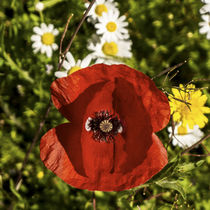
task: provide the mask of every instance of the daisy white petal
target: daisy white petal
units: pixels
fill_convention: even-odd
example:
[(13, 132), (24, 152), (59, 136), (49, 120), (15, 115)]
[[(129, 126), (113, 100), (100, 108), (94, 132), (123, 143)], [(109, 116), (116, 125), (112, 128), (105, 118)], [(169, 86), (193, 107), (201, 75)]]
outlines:
[(46, 45), (42, 45), (41, 48), (41, 52), (42, 54), (46, 52), (47, 46)]
[(188, 125), (187, 128), (187, 133), (180, 134), (178, 131), (178, 127), (181, 126), (181, 122), (180, 124), (176, 125), (174, 129), (174, 135), (172, 136), (172, 127), (169, 127), (168, 130), (170, 139), (172, 137), (172, 143), (174, 146), (178, 145), (179, 147), (186, 148), (190, 147), (197, 142), (203, 137), (204, 133), (200, 130), (198, 125), (196, 125), (192, 128), (194, 129), (190, 129)]
[(41, 41), (41, 36), (37, 35), (32, 35), (31, 37), (31, 41), (37, 42), (35, 41)]
[(36, 26), (36, 27), (33, 28), (33, 30), (36, 34), (41, 35), (43, 35), (43, 31), (40, 29), (42, 28), (40, 28)]
[(58, 48), (58, 45), (54, 43), (52, 45), (52, 49), (55, 50), (59, 49)]
[(52, 57), (52, 48), (50, 46), (46, 46), (46, 53), (47, 57)]
[(74, 58), (72, 54), (69, 52), (66, 54), (67, 59), (71, 66), (75, 66), (76, 63)]
[(207, 4), (205, 5), (199, 10), (201, 14), (204, 14), (210, 12), (210, 4)]
[(201, 15), (201, 17), (205, 22), (209, 22), (210, 20), (210, 15), (206, 14), (205, 15)]
[(47, 28), (48, 33), (49, 32), (53, 32), (54, 26), (53, 24), (49, 24)]
[(89, 66), (90, 63), (92, 59), (92, 57), (93, 56), (89, 55), (87, 56), (82, 60), (81, 64), (81, 68), (85, 68), (85, 67)]
[(53, 35), (56, 36), (60, 33), (59, 32), (57, 29), (54, 29), (52, 32)]
[(38, 48), (39, 46), (39, 49), (42, 45), (43, 44), (39, 41), (37, 41), (32, 44), (32, 48)]
[(210, 0), (200, 0), (204, 3), (209, 4), (210, 2)]
[(55, 75), (57, 78), (60, 78), (68, 76), (67, 72), (57, 71), (56, 70)]
[(73, 66), (70, 64), (70, 63), (65, 60), (64, 59), (63, 66), (67, 71)]

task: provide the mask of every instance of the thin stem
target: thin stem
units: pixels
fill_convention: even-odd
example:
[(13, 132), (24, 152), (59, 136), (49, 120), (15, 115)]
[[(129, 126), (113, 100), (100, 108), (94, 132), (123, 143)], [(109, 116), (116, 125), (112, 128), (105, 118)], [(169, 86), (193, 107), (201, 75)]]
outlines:
[(92, 200), (93, 206), (93, 210), (96, 210), (96, 198), (94, 190), (92, 193)]
[(70, 15), (65, 26), (64, 31), (61, 38), (60, 42), (59, 53), (59, 64), (61, 62), (62, 56), (62, 47), (63, 41), (65, 37), (69, 24), (71, 19), (72, 19), (73, 15), (74, 14), (70, 14)]
[(185, 60), (185, 61), (173, 66), (166, 69), (161, 72), (157, 75), (152, 78), (152, 80), (153, 80), (167, 73), (167, 75), (173, 71), (187, 62), (187, 60)]
[(30, 154), (38, 139), (43, 127), (48, 116), (49, 112), (51, 108), (51, 100), (49, 104), (48, 104), (46, 112), (45, 112), (43, 120), (40, 122), (39, 127), (33, 139), (29, 149), (26, 154), (22, 164), (22, 166), (19, 172), (17, 181), (15, 187), (17, 191), (19, 190), (22, 182), (22, 173), (23, 169), (24, 169), (29, 157), (29, 153)]
[(90, 4), (83, 16), (78, 26), (72, 36), (67, 47), (66, 48), (63, 54), (61, 62), (60, 62), (58, 67), (58, 71), (60, 71), (61, 68), (65, 59), (66, 55), (70, 48), (72, 44), (75, 37), (84, 21), (87, 16), (87, 15), (92, 7), (96, 0), (93, 0)]
[(181, 155), (185, 155), (184, 154), (189, 152), (190, 150), (194, 149), (197, 145), (201, 144), (204, 140), (210, 137), (210, 133), (205, 136), (200, 140), (196, 143), (182, 152)]
[(197, 157), (206, 157), (210, 156), (210, 154), (195, 154), (187, 153), (182, 154), (185, 155)]

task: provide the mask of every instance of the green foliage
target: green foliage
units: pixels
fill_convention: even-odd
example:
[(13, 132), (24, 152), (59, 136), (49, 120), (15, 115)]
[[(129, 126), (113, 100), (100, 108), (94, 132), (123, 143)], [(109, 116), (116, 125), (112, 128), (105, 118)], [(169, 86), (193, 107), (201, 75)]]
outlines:
[[(79, 190), (69, 186), (44, 167), (39, 156), (39, 144), (36, 144), (23, 171), (23, 182), (18, 192), (15, 188), (15, 183), (25, 155), (29, 148), (45, 112), (50, 99), (50, 84), (55, 78), (53, 73), (57, 70), (58, 56), (58, 51), (54, 51), (52, 59), (40, 53), (34, 54), (31, 47), (32, 43), (30, 39), (33, 34), (33, 26), (39, 26), (41, 22), (54, 24), (60, 33), (55, 42), (59, 43), (66, 21), (70, 14), (74, 14), (62, 46), (67, 46), (68, 41), (75, 30), (85, 10), (84, 1), (79, 0), (45, 0), (45, 11), (37, 12), (34, 6), (37, 1), (31, 0), (24, 1), (12, 0), (0, 0), (0, 6), (0, 145), (1, 149), (0, 170), (0, 209), (8, 209), (12, 203), (14, 209), (29, 209), (33, 210), (48, 209), (52, 210), (79, 209), (92, 209), (92, 192), (85, 190)], [(129, 25), (129, 31), (133, 44), (132, 48), (133, 58), (124, 60), (128, 65), (141, 71), (152, 77), (163, 71), (164, 69), (189, 59), (179, 70), (180, 71), (172, 81), (167, 80), (163, 86), (164, 76), (154, 80), (157, 85), (168, 91), (170, 86), (182, 83), (186, 83), (194, 79), (209, 79), (210, 59), (210, 41), (206, 39), (205, 35), (200, 35), (198, 31), (198, 24), (201, 20), (199, 10), (203, 4), (199, 1), (191, 0), (155, 0), (151, 1), (143, 0), (139, 1), (135, 0), (122, 1), (117, 0), (122, 15), (126, 15)], [(164, 169), (145, 184), (130, 190), (119, 192), (95, 192), (97, 208), (101, 210), (128, 209), (159, 209), (163, 210), (174, 209), (194, 209), (198, 210), (209, 209), (210, 203), (209, 183), (210, 169), (210, 157), (197, 157), (185, 155), (181, 156), (181, 149), (174, 147), (170, 144), (167, 148), (169, 159), (172, 159)], [(86, 49), (88, 37), (95, 33), (94, 27), (86, 21), (72, 44), (71, 51), (77, 60), (83, 58), (90, 52)], [(53, 107), (50, 112), (43, 129), (42, 134), (67, 120)], [(166, 129), (158, 134), (165, 146), (169, 141)], [(200, 146), (192, 150), (192, 154), (205, 154), (204, 148)], [(208, 87), (209, 81), (196, 82), (196, 87)], [(46, 73), (46, 64), (54, 65), (51, 74)], [(207, 138), (204, 142), (205, 147), (210, 150), (210, 143)], [(204, 91), (208, 98), (208, 106), (210, 103), (210, 94), (208, 89)], [(209, 133), (209, 126), (205, 126), (204, 132)]]

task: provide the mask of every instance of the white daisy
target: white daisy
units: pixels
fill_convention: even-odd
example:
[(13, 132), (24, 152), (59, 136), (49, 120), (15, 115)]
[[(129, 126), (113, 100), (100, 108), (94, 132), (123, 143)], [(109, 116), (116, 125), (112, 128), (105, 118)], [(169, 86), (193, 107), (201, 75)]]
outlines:
[(36, 11), (40, 12), (43, 11), (44, 7), (44, 4), (41, 2), (37, 2), (35, 5), (35, 7)]
[[(94, 23), (96, 22), (98, 17), (102, 16), (103, 13), (106, 13), (110, 11), (111, 10), (119, 10), (116, 7), (117, 5), (118, 4), (113, 1), (115, 0), (96, 0), (96, 1), (93, 5), (87, 16), (89, 16), (88, 21), (90, 21)], [(87, 9), (90, 3), (85, 3), (85, 6)]]
[(131, 41), (117, 40), (119, 41), (111, 41), (109, 42), (103, 39), (101, 39), (100, 42), (99, 42), (94, 45), (93, 43), (89, 42), (88, 47), (87, 47), (90, 51), (94, 51), (93, 52), (92, 54), (93, 58), (98, 58), (113, 59), (113, 57), (112, 56), (128, 58), (132, 57), (132, 53), (130, 52), (132, 43)]
[(65, 69), (65, 71), (57, 71), (55, 72), (55, 76), (59, 78), (65, 77), (73, 73), (82, 68), (88, 67), (91, 61), (92, 57), (91, 55), (87, 55), (83, 60), (79, 60), (76, 62), (73, 56), (69, 51), (66, 55), (67, 60), (65, 60), (64, 59), (63, 66)]
[(207, 4), (210, 3), (210, 0), (201, 0), (202, 2)]
[(206, 4), (199, 10), (201, 14), (210, 13), (210, 3)]
[(168, 127), (169, 136), (171, 139), (171, 135), (172, 137), (172, 144), (175, 146), (177, 145), (182, 148), (186, 148), (190, 147), (201, 139), (204, 135), (204, 133), (200, 130), (198, 125), (195, 125), (193, 129), (190, 129), (187, 125), (187, 133), (185, 134), (181, 134), (179, 130), (178, 132), (178, 127), (181, 125), (179, 124), (175, 126), (174, 130), (174, 134), (173, 137), (172, 134), (172, 127)]
[(51, 72), (53, 68), (53, 65), (49, 64), (46, 64), (46, 73), (49, 75)]
[(36, 53), (39, 51), (41, 51), (42, 55), (44, 53), (46, 53), (47, 57), (51, 57), (52, 55), (52, 51), (58, 49), (58, 46), (55, 42), (54, 44), (55, 39), (55, 35), (56, 37), (59, 33), (59, 32), (56, 28), (55, 30), (53, 24), (49, 24), (48, 27), (44, 22), (43, 24), (42, 22), (41, 27), (34, 27), (33, 30), (36, 34), (34, 35), (32, 35), (31, 39), (34, 43), (32, 44), (32, 48), (34, 48), (33, 52)]
[(124, 16), (119, 17), (120, 14), (118, 10), (111, 10), (107, 13), (103, 13), (102, 16), (98, 18), (99, 23), (95, 24), (95, 26), (97, 29), (96, 33), (99, 35), (103, 34), (102, 38), (108, 41), (112, 41), (111, 40), (115, 41), (119, 39), (128, 39), (129, 37), (128, 30), (124, 27), (128, 25), (128, 22), (125, 22), (126, 17)]
[(204, 14), (206, 15), (201, 15), (201, 17), (204, 21), (199, 23), (199, 25), (201, 28), (199, 30), (200, 33), (203, 34), (208, 34), (206, 35), (207, 39), (210, 39), (210, 24), (209, 26), (210, 22), (210, 15), (208, 14)]

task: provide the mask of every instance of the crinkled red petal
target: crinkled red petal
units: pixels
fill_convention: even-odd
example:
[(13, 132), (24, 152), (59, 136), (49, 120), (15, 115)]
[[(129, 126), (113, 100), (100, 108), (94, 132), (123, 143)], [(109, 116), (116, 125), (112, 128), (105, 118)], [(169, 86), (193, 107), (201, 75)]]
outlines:
[[(110, 81), (98, 81), (98, 83), (90, 86), (84, 91), (71, 103), (60, 106), (61, 113), (69, 111), (68, 117), (72, 117), (72, 123), (61, 125), (51, 130), (42, 138), (41, 145), (41, 157), (46, 166), (70, 185), (83, 189), (109, 191), (118, 191), (128, 189), (139, 185), (145, 182), (163, 168), (167, 162), (167, 154), (164, 148), (158, 138), (151, 133), (153, 129), (151, 123), (150, 115), (143, 102), (142, 97), (137, 94), (134, 86), (124, 78), (118, 77)], [(111, 111), (118, 115), (122, 121), (123, 127), (123, 133), (116, 136), (115, 143), (96, 142), (92, 137), (92, 133), (85, 130), (85, 122), (90, 114), (102, 110), (106, 110)], [(91, 95), (93, 91), (95, 95)], [(56, 158), (60, 158), (58, 162)]]
[[(52, 171), (63, 180), (70, 185), (80, 189), (108, 191), (119, 191), (132, 188), (144, 183), (161, 170), (167, 163), (167, 153), (159, 139), (155, 134), (151, 134), (149, 139), (150, 145), (145, 154), (145, 155), (140, 164), (133, 164), (133, 169), (127, 164), (127, 168), (123, 166), (123, 162), (127, 159), (121, 160), (118, 164), (117, 162), (120, 158), (121, 154), (124, 159), (127, 156), (123, 154), (128, 152), (125, 146), (127, 146), (127, 142), (122, 138), (118, 138), (115, 145), (111, 143), (111, 144), (94, 142), (87, 134), (87, 138), (82, 140), (87, 142), (88, 147), (84, 148), (85, 143), (81, 148), (81, 141), (76, 133), (74, 125), (67, 123), (58, 126), (50, 130), (42, 137), (40, 147), (40, 156), (46, 167)], [(99, 172), (95, 173), (93, 172), (94, 176), (87, 173), (85, 164), (83, 166), (84, 158), (89, 157), (86, 155), (93, 155), (94, 152), (94, 157), (90, 166), (91, 170)], [(116, 165), (112, 170), (113, 156), (115, 151), (115, 161)]]
[[(101, 87), (109, 81), (113, 81), (117, 78), (125, 79), (133, 85), (136, 93), (141, 99), (143, 103), (145, 108), (149, 114), (151, 123), (153, 128), (153, 132), (157, 132), (163, 128), (168, 124), (170, 117), (170, 110), (168, 100), (166, 96), (157, 88), (152, 80), (147, 76), (142, 73), (131, 68), (125, 65), (113, 65), (97, 64), (90, 67), (85, 68), (78, 71), (67, 77), (61, 78), (54, 81), (51, 86), (52, 95), (52, 99), (54, 104), (61, 112), (67, 119), (71, 120), (71, 110), (63, 109), (63, 107), (75, 101), (82, 93), (88, 89), (97, 88), (97, 83)], [(90, 97), (93, 97), (95, 91), (89, 91)], [(86, 98), (84, 102), (88, 102), (88, 98)]]

